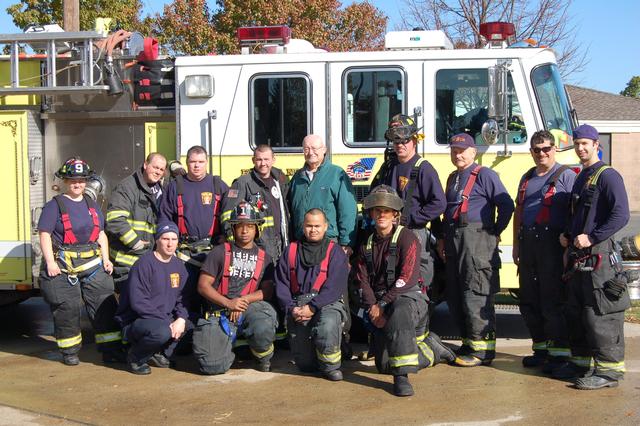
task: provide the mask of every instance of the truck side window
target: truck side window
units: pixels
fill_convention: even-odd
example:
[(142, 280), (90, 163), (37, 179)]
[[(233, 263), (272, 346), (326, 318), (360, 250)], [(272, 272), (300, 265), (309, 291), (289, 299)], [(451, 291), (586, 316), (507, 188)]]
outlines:
[[(436, 120), (435, 127), (436, 139), (439, 144), (447, 144), (450, 137), (455, 134), (464, 132), (474, 137), (476, 144), (481, 145), (485, 144), (481, 134), (481, 127), (488, 118), (487, 110), (488, 104), (488, 74), (486, 69), (449, 69), (438, 71), (436, 75)], [(514, 87), (512, 78), (509, 73), (507, 88), (508, 92), (508, 143), (521, 144), (527, 141), (527, 136), (520, 107)]]
[(303, 138), (311, 132), (311, 113), (310, 82), (306, 75), (265, 75), (253, 77), (250, 84), (251, 92), (250, 122), (251, 126), (251, 143), (255, 146), (262, 144), (268, 144), (276, 150), (290, 148), (301, 148)]
[(384, 134), (391, 118), (405, 110), (405, 93), (404, 74), (401, 69), (380, 68), (372, 69), (353, 68), (346, 71), (343, 78), (343, 138), (347, 145), (353, 144), (360, 146), (371, 144), (376, 142), (381, 143), (385, 141)]

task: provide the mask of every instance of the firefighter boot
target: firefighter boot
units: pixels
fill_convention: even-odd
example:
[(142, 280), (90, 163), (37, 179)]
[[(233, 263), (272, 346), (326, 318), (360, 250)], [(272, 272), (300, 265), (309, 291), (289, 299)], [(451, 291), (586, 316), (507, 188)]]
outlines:
[(166, 358), (165, 354), (160, 353), (156, 353), (149, 359), (148, 364), (154, 367), (159, 368), (169, 368), (171, 364), (170, 360)]
[(545, 352), (544, 354), (538, 351), (534, 351), (534, 354), (523, 357), (522, 362), (523, 366), (528, 368), (531, 367), (538, 367), (543, 366), (547, 358)]
[(618, 387), (618, 381), (610, 378), (596, 375), (586, 377), (580, 378), (576, 380), (576, 388), (582, 390), (594, 390), (601, 389), (607, 387)]
[(492, 363), (492, 359), (484, 360), (472, 355), (458, 355), (455, 359), (454, 363), (458, 366), (465, 367), (474, 367), (482, 365), (489, 365)]
[(78, 355), (74, 353), (75, 354), (64, 354), (63, 357), (63, 362), (65, 365), (72, 366), (78, 365), (80, 361)]
[(322, 373), (323, 376), (327, 379), (331, 381), (339, 381), (343, 380), (343, 375), (341, 371), (339, 370), (330, 370), (332, 371), (327, 371)]
[(456, 355), (454, 351), (447, 346), (443, 344), (441, 340), (437, 334), (430, 332), (425, 340), (427, 344), (432, 350), (434, 354), (434, 365), (442, 362), (451, 363), (455, 361)]
[(271, 370), (271, 364), (269, 360), (261, 359), (256, 361), (256, 369), (261, 372), (270, 372)]
[(412, 386), (409, 381), (407, 375), (394, 375), (394, 384), (393, 389), (394, 395), (401, 397), (410, 396), (414, 395), (414, 391)]
[(552, 371), (551, 376), (556, 379), (571, 379), (581, 377), (589, 372), (589, 368), (579, 367), (573, 363), (568, 361), (564, 361), (560, 366), (556, 368)]

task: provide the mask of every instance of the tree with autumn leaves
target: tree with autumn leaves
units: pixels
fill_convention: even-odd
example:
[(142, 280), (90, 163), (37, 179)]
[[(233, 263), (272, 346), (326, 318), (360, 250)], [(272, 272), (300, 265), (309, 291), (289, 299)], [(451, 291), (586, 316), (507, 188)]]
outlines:
[[(380, 10), (367, 1), (353, 3), (345, 7), (337, 0), (284, 0), (277, 2), (262, 0), (217, 0), (215, 9), (211, 10), (205, 0), (176, 0), (164, 6), (163, 13), (141, 18), (142, 0), (80, 0), (80, 25), (83, 30), (92, 28), (96, 17), (111, 17), (118, 26), (124, 29), (140, 31), (144, 34), (156, 37), (171, 53), (181, 55), (197, 55), (235, 53), (239, 51), (236, 35), (237, 27), (252, 25), (288, 25), (292, 30), (293, 37), (307, 40), (316, 46), (333, 51), (351, 51), (378, 50), (383, 47), (387, 18)], [(57, 23), (62, 25), (62, 0), (22, 0), (6, 9), (17, 26), (24, 29), (31, 23), (42, 24)]]

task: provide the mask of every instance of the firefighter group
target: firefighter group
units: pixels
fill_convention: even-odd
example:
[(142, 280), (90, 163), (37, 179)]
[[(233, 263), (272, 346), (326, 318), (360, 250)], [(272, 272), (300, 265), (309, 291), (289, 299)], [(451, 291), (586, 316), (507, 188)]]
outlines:
[[(85, 307), (95, 331), (96, 343), (105, 363), (125, 363), (132, 374), (149, 374), (152, 368), (173, 368), (175, 354), (192, 352), (203, 375), (225, 374), (232, 366), (238, 345), (248, 345), (258, 371), (270, 372), (277, 332), (285, 330), (294, 363), (300, 371), (319, 374), (331, 381), (342, 381), (341, 361), (347, 352), (344, 337), (351, 321), (359, 321), (368, 335), (369, 351), (379, 373), (393, 375), (393, 393), (398, 396), (414, 395), (409, 375), (442, 362), (466, 368), (491, 364), (496, 354), (495, 294), (500, 290), (500, 238), (513, 217), (513, 259), (519, 270), (520, 309), (533, 340), (533, 353), (521, 359), (524, 367), (537, 368), (555, 378), (573, 380), (577, 389), (615, 387), (624, 374), (624, 310), (631, 305), (614, 236), (629, 220), (628, 199), (620, 173), (598, 160), (599, 136), (596, 129), (585, 124), (573, 131), (574, 148), (582, 167), (580, 172), (555, 162), (555, 137), (544, 129), (530, 136), (530, 150), (535, 166), (523, 173), (515, 204), (495, 171), (476, 162), (477, 149), (473, 138), (464, 132), (450, 138), (451, 172), (443, 189), (436, 169), (416, 152), (423, 137), (411, 116), (400, 115), (393, 117), (384, 136), (391, 147), (363, 202), (363, 221), (359, 225), (356, 199), (349, 176), (326, 157), (327, 148), (321, 137), (309, 134), (302, 142), (304, 164), (290, 179), (274, 165), (276, 158), (268, 144), (255, 147), (252, 171), (237, 178), (230, 187), (219, 177), (207, 173), (208, 153), (200, 145), (188, 149), (185, 166), (151, 153), (139, 169), (113, 189), (105, 216), (83, 190), (93, 173), (88, 164), (79, 158), (68, 159), (55, 174), (65, 182), (65, 192), (45, 204), (38, 225), (43, 258), (40, 280), (41, 291), (53, 314), (56, 340), (65, 365), (78, 365), (82, 340), (80, 314)], [(443, 263), (447, 282), (442, 292), (462, 340), (455, 350), (428, 329), (435, 262)]]

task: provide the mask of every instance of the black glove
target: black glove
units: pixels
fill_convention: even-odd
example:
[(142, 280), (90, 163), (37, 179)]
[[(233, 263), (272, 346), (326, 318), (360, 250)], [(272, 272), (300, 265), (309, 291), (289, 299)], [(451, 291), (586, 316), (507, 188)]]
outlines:
[(610, 300), (618, 300), (621, 298), (627, 287), (627, 282), (618, 278), (614, 278), (604, 283), (604, 291), (607, 296)]

